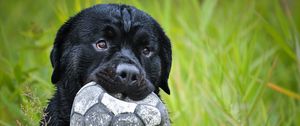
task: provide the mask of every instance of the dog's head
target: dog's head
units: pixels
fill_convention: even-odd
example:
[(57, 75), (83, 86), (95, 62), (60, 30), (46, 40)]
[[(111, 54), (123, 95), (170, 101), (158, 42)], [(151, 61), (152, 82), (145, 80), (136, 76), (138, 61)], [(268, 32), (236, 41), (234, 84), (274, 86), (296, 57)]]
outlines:
[[(68, 20), (59, 30), (56, 36), (53, 49), (51, 53), (51, 62), (54, 69), (51, 82), (63, 87), (78, 89), (84, 84), (89, 81), (96, 81), (110, 93), (121, 93), (126, 95), (133, 99), (139, 99), (143, 98), (154, 90), (158, 94), (159, 88), (163, 89), (166, 93), (170, 94), (168, 84), (168, 80), (171, 64), (171, 47), (170, 42), (160, 26), (152, 17), (141, 11), (131, 6), (111, 4), (104, 4), (91, 7), (82, 11), (78, 14)], [(74, 84), (74, 81), (79, 82)], [(59, 85), (61, 81), (62, 85)]]

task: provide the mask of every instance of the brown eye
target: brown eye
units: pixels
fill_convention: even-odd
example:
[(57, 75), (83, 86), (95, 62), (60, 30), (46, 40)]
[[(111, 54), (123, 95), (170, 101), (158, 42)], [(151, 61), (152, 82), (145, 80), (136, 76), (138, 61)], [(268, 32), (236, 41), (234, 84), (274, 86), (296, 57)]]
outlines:
[(109, 29), (109, 31), (108, 29), (106, 33), (107, 37), (112, 38), (114, 36), (114, 32), (113, 31)]
[(96, 43), (96, 47), (99, 49), (106, 49), (107, 48), (107, 44), (105, 40), (101, 40)]
[(113, 27), (107, 26), (104, 31), (105, 31), (105, 36), (109, 38), (113, 38), (115, 36), (115, 32)]
[(99, 40), (96, 44), (96, 48), (101, 49), (106, 49), (107, 47), (107, 42), (104, 40)]
[(142, 52), (145, 56), (149, 57), (151, 53), (150, 49), (147, 47), (145, 47), (142, 51)]

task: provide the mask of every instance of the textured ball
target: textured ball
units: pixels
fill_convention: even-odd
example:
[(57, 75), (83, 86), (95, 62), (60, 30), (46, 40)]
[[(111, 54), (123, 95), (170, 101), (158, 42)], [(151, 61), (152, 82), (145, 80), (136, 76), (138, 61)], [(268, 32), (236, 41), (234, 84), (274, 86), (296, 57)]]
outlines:
[(145, 99), (138, 101), (134, 101), (126, 97), (121, 99), (120, 95), (116, 94), (117, 95), (112, 96), (105, 91), (100, 85), (94, 82), (90, 82), (84, 86), (78, 91), (73, 103), (72, 109), (71, 113), (70, 126), (106, 126), (110, 125), (115, 126), (157, 126), (155, 125), (164, 126), (169, 126), (170, 124), (168, 113), (164, 105), (157, 95), (154, 93), (149, 94)]

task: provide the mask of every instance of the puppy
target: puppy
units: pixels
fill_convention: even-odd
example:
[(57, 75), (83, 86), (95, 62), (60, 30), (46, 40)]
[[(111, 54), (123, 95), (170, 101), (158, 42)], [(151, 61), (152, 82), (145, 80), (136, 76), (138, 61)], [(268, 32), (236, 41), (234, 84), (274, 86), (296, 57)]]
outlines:
[(169, 95), (168, 79), (171, 66), (171, 46), (169, 38), (165, 34), (159, 24), (149, 15), (131, 6), (126, 5), (108, 4), (103, 4), (91, 7), (84, 10), (72, 17), (61, 27), (57, 33), (50, 58), (54, 70), (51, 78), (52, 82), (56, 87), (56, 91), (48, 106), (45, 110), (41, 125), (60, 126), (69, 125), (70, 113), (74, 97), (80, 88), (89, 81), (94, 81), (101, 85), (108, 93), (120, 93), (125, 96), (127, 96), (134, 100), (140, 100), (144, 98), (152, 92), (159, 93), (159, 87)]

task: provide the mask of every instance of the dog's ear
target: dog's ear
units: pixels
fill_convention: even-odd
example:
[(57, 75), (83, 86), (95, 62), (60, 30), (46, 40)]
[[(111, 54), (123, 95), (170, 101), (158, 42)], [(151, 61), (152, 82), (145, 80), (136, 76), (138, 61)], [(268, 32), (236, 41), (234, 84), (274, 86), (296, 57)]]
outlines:
[(168, 80), (171, 67), (172, 61), (172, 53), (171, 44), (169, 39), (164, 32), (157, 22), (156, 21), (157, 30), (159, 34), (159, 36), (160, 44), (161, 48), (159, 53), (161, 61), (161, 76), (160, 80), (159, 87), (163, 90), (168, 94), (170, 94), (170, 90), (168, 84)]
[(62, 75), (61, 64), (60, 60), (63, 52), (63, 42), (64, 44), (66, 40), (69, 32), (70, 32), (72, 23), (73, 23), (74, 18), (71, 17), (65, 24), (61, 26), (56, 35), (55, 42), (54, 40), (54, 45), (52, 50), (50, 56), (51, 63), (54, 70), (53, 71), (51, 79), (52, 83), (55, 84), (60, 80)]

